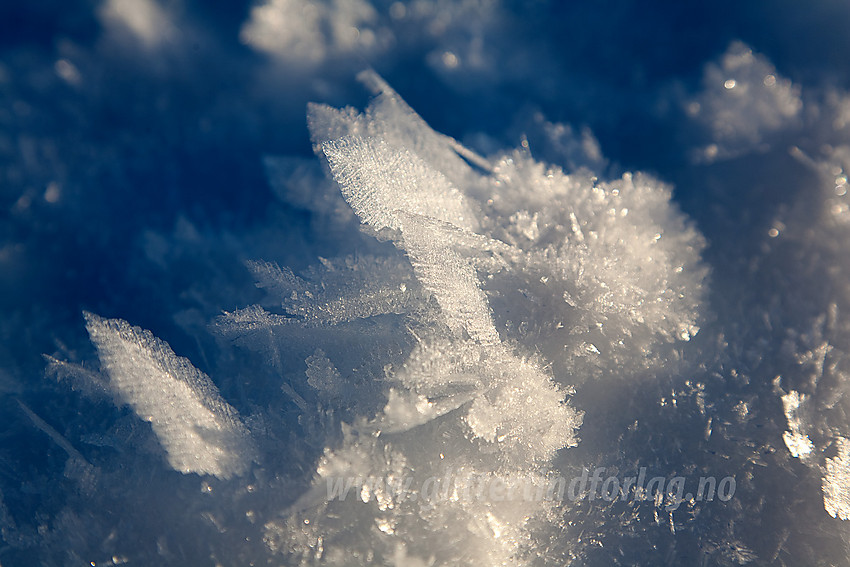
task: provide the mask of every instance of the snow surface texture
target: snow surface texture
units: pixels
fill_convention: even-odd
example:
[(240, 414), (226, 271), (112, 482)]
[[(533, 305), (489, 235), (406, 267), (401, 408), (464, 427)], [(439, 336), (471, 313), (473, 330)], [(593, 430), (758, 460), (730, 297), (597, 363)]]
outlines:
[[(193, 0), (101, 0), (95, 3), (5, 4), (0, 11), (0, 306), (0, 406), (6, 419), (0, 435), (0, 564), (7, 565), (845, 565), (850, 557), (850, 430), (849, 221), (850, 108), (846, 3), (727, 3), (584, 3), (415, 0), (200, 2)], [(567, 483), (595, 470), (622, 483), (639, 476), (667, 481), (667, 492), (626, 491), (621, 499), (522, 498), (563, 477)], [(729, 500), (696, 495), (700, 477), (736, 480)], [(469, 479), (482, 483), (468, 491), (450, 483)]]

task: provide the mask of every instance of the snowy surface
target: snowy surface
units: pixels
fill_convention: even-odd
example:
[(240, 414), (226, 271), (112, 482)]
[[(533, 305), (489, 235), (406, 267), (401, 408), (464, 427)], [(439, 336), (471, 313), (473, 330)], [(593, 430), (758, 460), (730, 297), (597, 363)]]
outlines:
[(517, 3), (486, 0), (270, 0), (222, 5), (183, 0), (95, 0), (0, 7), (0, 406), (0, 565), (843, 565), (850, 561), (850, 80), (850, 8), (838, 2), (672, 3)]

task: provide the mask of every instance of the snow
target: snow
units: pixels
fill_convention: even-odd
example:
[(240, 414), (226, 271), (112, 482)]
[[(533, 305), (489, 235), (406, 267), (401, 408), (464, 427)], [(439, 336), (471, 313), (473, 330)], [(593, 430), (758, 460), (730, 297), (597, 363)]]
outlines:
[(368, 2), (361, 0), (314, 2), (302, 0), (271, 0), (253, 7), (250, 19), (242, 28), (241, 39), (254, 48), (283, 59), (294, 66), (315, 65), (332, 56), (362, 51), (367, 52), (378, 42), (372, 27), (377, 15), (373, 6)]
[(749, 151), (762, 150), (770, 139), (783, 131), (800, 125), (803, 105), (799, 87), (780, 75), (771, 63), (741, 42), (733, 42), (718, 63), (707, 64), (702, 81), (705, 90), (686, 106), (687, 113), (701, 122), (710, 130), (713, 143), (700, 150), (695, 158), (711, 162), (720, 159), (728, 159)]
[(846, 4), (817, 2), (801, 13), (783, 6), (670, 3), (653, 7), (623, 0), (607, 5), (487, 0), (262, 0), (224, 4), (182, 0), (97, 1), (0, 7), (0, 338), (0, 562), (4, 565), (704, 565), (847, 564), (850, 380), (850, 195), (850, 100)]
[(215, 386), (208, 376), (199, 371), (186, 359), (175, 355), (168, 345), (147, 332), (118, 319), (108, 320), (86, 312), (87, 328), (98, 353), (104, 371), (109, 377), (109, 384), (117, 398), (130, 405), (140, 418), (149, 422), (166, 452), (170, 466), (179, 472), (207, 474), (226, 479), (245, 472), (255, 455), (252, 440), (235, 410), (221, 399)]
[[(392, 462), (410, 462), (408, 445), (417, 447), (416, 479), (423, 491), (429, 474), (438, 478), (447, 466), (476, 470), (482, 457), (499, 468), (499, 481), (510, 482), (518, 475), (548, 475), (556, 452), (574, 445), (581, 415), (568, 405), (563, 388), (575, 383), (568, 377), (598, 371), (600, 350), (574, 330), (564, 348), (584, 351), (559, 362), (561, 387), (546, 367), (552, 363), (530, 350), (543, 332), (533, 324), (555, 316), (562, 329), (580, 325), (582, 317), (596, 319), (597, 341), (604, 350), (639, 348), (648, 364), (654, 343), (688, 340), (699, 331), (696, 324), (705, 270), (698, 263), (703, 240), (669, 204), (670, 191), (650, 178), (628, 174), (610, 183), (598, 183), (587, 174), (573, 178), (520, 152), (497, 157), (492, 164), (449, 137), (436, 133), (378, 76), (369, 71), (359, 76), (377, 95), (365, 112), (312, 105), (309, 119), (315, 147), (369, 235), (390, 240), (408, 259), (416, 281), (396, 283), (410, 274), (403, 265), (363, 258), (345, 262), (343, 281), (337, 281), (341, 261), (326, 260), (305, 279), (269, 263), (251, 263), (260, 286), (282, 299), (285, 310), (306, 323), (318, 316), (331, 325), (390, 312), (405, 316), (414, 347), (399, 367), (386, 366), (387, 402), (375, 418), (359, 417), (355, 431), (344, 437), (342, 448), (325, 448), (326, 463), (318, 467), (312, 493), (318, 495), (324, 483), (346, 476), (385, 478), (397, 473)], [(406, 502), (385, 510), (377, 499), (378, 510), (328, 502), (328, 510), (304, 520), (317, 531), (303, 544), (287, 543), (294, 556), (316, 559), (320, 532), (322, 555), (341, 548), (352, 536), (351, 528), (335, 527), (340, 517), (358, 517), (366, 525), (374, 524), (408, 550), (450, 529), (457, 535), (460, 525), (444, 523), (447, 511), (423, 515), (425, 537), (415, 538), (397, 526), (410, 511)], [(524, 521), (516, 523), (516, 511), (487, 500), (473, 503), (459, 501), (447, 507), (473, 524), (486, 516), (490, 531), (465, 530), (468, 538), (490, 537), (495, 547), (473, 561), (520, 564), (531, 534)], [(503, 298), (517, 280), (545, 285), (523, 301), (511, 297), (512, 308), (540, 302), (548, 314), (529, 313), (518, 326), (505, 322), (497, 328), (490, 298)], [(306, 358), (308, 383), (325, 391), (342, 376), (322, 350)], [(393, 310), (368, 310), (386, 303), (387, 293), (366, 292), (380, 283), (397, 294), (420, 286), (425, 293), (409, 296)], [(434, 460), (441, 439), (430, 439), (424, 427), (433, 422), (456, 441), (444, 445)], [(519, 508), (528, 517), (544, 517), (552, 503), (529, 502)], [(274, 522), (266, 527), (274, 540), (293, 537), (291, 524)], [(359, 537), (380, 557), (389, 552), (363, 532)], [(619, 259), (616, 270), (591, 262), (592, 255)], [(565, 307), (543, 304), (547, 283)], [(657, 271), (631, 269), (625, 263), (650, 261)], [(371, 431), (379, 438), (366, 442), (363, 437)], [(364, 505), (371, 501), (369, 492), (361, 494)], [(375, 456), (394, 454), (388, 463)], [(631, 337), (646, 334), (633, 345)], [(343, 282), (365, 285), (360, 290)], [(439, 309), (427, 305), (431, 296)]]
[[(128, 31), (144, 45), (151, 47), (164, 43), (174, 38), (177, 32), (168, 13), (154, 0), (140, 0), (136, 2), (131, 2), (127, 0), (109, 0), (101, 6), (100, 15), (106, 26), (115, 30), (115, 32)], [(75, 73), (69, 70), (69, 64), (65, 63), (60, 67), (63, 78), (74, 77)]]
[(850, 453), (847, 448), (847, 440), (839, 437), (837, 440), (838, 456), (826, 459), (826, 473), (823, 480), (824, 508), (830, 516), (843, 520), (850, 520), (850, 495), (847, 488), (850, 477)]
[(800, 409), (806, 400), (806, 396), (793, 390), (782, 397), (782, 401), (786, 417), (788, 421), (789, 430), (783, 433), (783, 439), (791, 455), (796, 458), (805, 458), (812, 453), (814, 447), (808, 436), (804, 432), (804, 425), (798, 415)]
[[(418, 465), (413, 470), (422, 490), (429, 476), (439, 475), (446, 465), (475, 467), (480, 458), (476, 439), (495, 446), (497, 453), (487, 452), (506, 471), (543, 473), (555, 452), (576, 443), (574, 433), (581, 416), (565, 403), (564, 395), (538, 363), (522, 358), (501, 342), (473, 259), (488, 252), (488, 247), (511, 248), (474, 232), (481, 224), (471, 199), (449, 179), (480, 186), (486, 181), (458, 156), (458, 143), (431, 130), (381, 79), (371, 73), (363, 75), (364, 82), (375, 86), (380, 95), (364, 114), (325, 107), (311, 108), (311, 129), (317, 146), (348, 203), (373, 235), (389, 238), (408, 258), (415, 280), (409, 280), (410, 267), (388, 260), (379, 262), (366, 258), (345, 263), (344, 279), (334, 288), (332, 304), (323, 299), (324, 291), (286, 270), (262, 263), (252, 264), (264, 287), (285, 298), (291, 288), (291, 299), (306, 305), (300, 309), (287, 308), (288, 313), (312, 319), (311, 304), (339, 306), (340, 316), (321, 317), (330, 324), (392, 312), (408, 316), (414, 347), (397, 372), (387, 367), (385, 380), (397, 385), (386, 392), (387, 403), (375, 418), (359, 417), (356, 432), (344, 437), (342, 448), (325, 448), (325, 460), (317, 469), (313, 492), (318, 494), (325, 483), (349, 476), (389, 478), (414, 457), (405, 456), (411, 443), (417, 446)], [(483, 545), (489, 539), (498, 544), (483, 555), (496, 564), (517, 560), (528, 537), (524, 524), (509, 520), (517, 511), (493, 508), (493, 503), (460, 502), (437, 514), (438, 505), (421, 518), (427, 537), (413, 538), (398, 526), (412, 513), (409, 500), (385, 505), (378, 496), (375, 509), (351, 509), (347, 503), (327, 502), (328, 510), (305, 520), (318, 531), (305, 544), (288, 544), (296, 557), (317, 559), (318, 533), (322, 533), (321, 555), (339, 552), (357, 530), (337, 525), (339, 517), (356, 516), (364, 527), (374, 524), (396, 544), (383, 543), (373, 552), (388, 557), (391, 550), (420, 548), (429, 538), (443, 538), (450, 525), (445, 523), (445, 514), (468, 519), (460, 524), (474, 523), (485, 514), (491, 526), (489, 533), (467, 527), (466, 537)], [(339, 387), (340, 372), (321, 350), (306, 358), (308, 383), (323, 390)], [(359, 307), (380, 306), (390, 292), (368, 292), (379, 283), (408, 300), (391, 310), (364, 310)], [(420, 433), (433, 421), (457, 439), (435, 455), (441, 441)], [(322, 286), (333, 286), (341, 261), (322, 260)], [(272, 523), (266, 528), (273, 539), (294, 537), (288, 524)], [(360, 533), (361, 545), (379, 545), (366, 533)], [(526, 504), (526, 514), (538, 515), (546, 509)], [(362, 504), (370, 505), (372, 492), (361, 492)], [(407, 294), (420, 285), (426, 294)], [(351, 281), (363, 283), (367, 289), (350, 287)], [(427, 305), (431, 296), (439, 309)], [(370, 430), (377, 438), (364, 440)], [(470, 249), (483, 243), (484, 250)], [(393, 455), (387, 462), (379, 456)]]

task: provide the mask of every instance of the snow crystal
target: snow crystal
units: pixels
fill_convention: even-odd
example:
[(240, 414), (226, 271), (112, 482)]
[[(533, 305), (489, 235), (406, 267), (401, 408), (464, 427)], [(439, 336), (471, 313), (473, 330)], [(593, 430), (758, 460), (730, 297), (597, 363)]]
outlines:
[[(379, 76), (373, 71), (364, 71), (357, 76), (376, 96), (363, 114), (352, 108), (336, 109), (326, 105), (312, 104), (308, 105), (308, 122), (313, 142), (320, 146), (326, 142), (352, 136), (381, 139), (392, 148), (403, 150), (414, 156), (414, 162), (423, 161), (437, 174), (444, 176), (452, 183), (453, 187), (432, 186), (433, 195), (460, 201), (454, 207), (467, 207), (471, 205), (458, 190), (474, 183), (478, 177), (468, 163), (486, 170), (491, 166), (486, 160), (450, 137), (435, 131)], [(461, 223), (473, 223), (477, 219), (468, 216)], [(423, 182), (435, 182), (440, 179), (436, 177)], [(423, 167), (414, 163), (406, 167)]]
[(393, 146), (381, 138), (365, 138), (349, 136), (322, 143), (322, 150), (328, 160), (334, 177), (340, 185), (344, 196), (354, 210), (364, 221), (378, 229), (388, 228), (401, 229), (403, 221), (395, 211), (402, 211), (412, 215), (426, 215), (462, 228), (475, 229), (475, 216), (460, 191), (451, 184), (445, 176), (404, 146)]
[(247, 334), (251, 334), (257, 331), (265, 331), (274, 326), (287, 324), (290, 320), (289, 318), (273, 314), (266, 312), (261, 306), (253, 305), (246, 308), (224, 313), (217, 321), (217, 327), (219, 331), (236, 335)]
[(181, 472), (213, 475), (225, 479), (245, 473), (256, 454), (248, 432), (241, 422), (236, 411), (220, 397), (217, 389), (208, 376), (198, 370), (186, 359), (175, 355), (168, 345), (148, 332), (118, 319), (106, 319), (86, 312), (87, 328), (92, 341), (97, 348), (103, 370), (109, 377), (109, 384), (118, 399), (131, 406), (137, 415), (150, 423), (166, 453), (170, 467)]
[[(372, 317), (384, 314), (398, 314), (407, 312), (420, 294), (418, 285), (410, 272), (409, 266), (397, 259), (364, 255), (357, 258), (346, 258), (323, 261), (320, 265), (311, 267), (302, 276), (297, 276), (290, 270), (267, 262), (249, 262), (248, 266), (257, 280), (257, 286), (267, 290), (271, 297), (277, 298), (286, 312), (306, 324), (316, 324), (337, 323)], [(282, 322), (279, 317), (267, 322)]]

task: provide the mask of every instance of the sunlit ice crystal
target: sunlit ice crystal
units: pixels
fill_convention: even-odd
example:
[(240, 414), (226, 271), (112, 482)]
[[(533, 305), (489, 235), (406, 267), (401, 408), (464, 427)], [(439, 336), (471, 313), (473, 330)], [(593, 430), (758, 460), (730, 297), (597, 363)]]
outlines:
[(149, 332), (117, 319), (105, 319), (91, 313), (86, 313), (87, 328), (92, 341), (97, 348), (103, 370), (109, 377), (109, 385), (118, 400), (130, 406), (139, 417), (150, 423), (166, 453), (169, 466), (180, 472), (212, 475), (226, 479), (246, 472), (256, 455), (253, 443), (237, 412), (222, 399), (210, 378), (196, 368), (186, 359), (175, 355), (168, 344), (155, 337)]
[[(658, 347), (688, 340), (697, 332), (705, 269), (699, 263), (703, 239), (670, 203), (670, 189), (645, 175), (629, 175), (604, 183), (586, 173), (571, 175), (537, 162), (526, 150), (486, 159), (430, 128), (379, 76), (367, 71), (360, 78), (378, 95), (364, 112), (311, 104), (308, 120), (315, 147), (367, 235), (391, 242), (403, 260), (363, 258), (328, 260), (304, 279), (287, 269), (261, 263), (251, 264), (261, 284), (293, 317), (275, 321), (261, 310), (256, 321), (273, 334), (276, 328), (324, 323), (331, 337), (338, 327), (363, 328), (371, 318), (397, 325), (409, 338), (406, 354), (385, 365), (379, 379), (387, 384), (381, 409), (344, 424), (342, 442), (327, 447), (315, 473), (312, 488), (279, 520), (265, 525), (268, 547), (303, 563), (368, 564), (403, 556), (407, 562), (503, 565), (523, 564), (533, 556), (533, 525), (552, 520), (559, 503), (535, 498), (506, 501), (488, 493), (472, 498), (453, 488), (458, 477), (478, 476), (502, 484), (543, 485), (556, 453), (577, 443), (582, 414), (566, 401), (574, 382), (636, 371), (664, 364)], [(331, 402), (332, 383), (358, 368), (356, 357), (329, 346), (306, 355), (306, 381)], [(387, 479), (407, 479), (402, 495), (387, 490)], [(347, 479), (354, 483), (353, 498), (338, 498)], [(375, 300), (388, 306), (369, 311)]]

